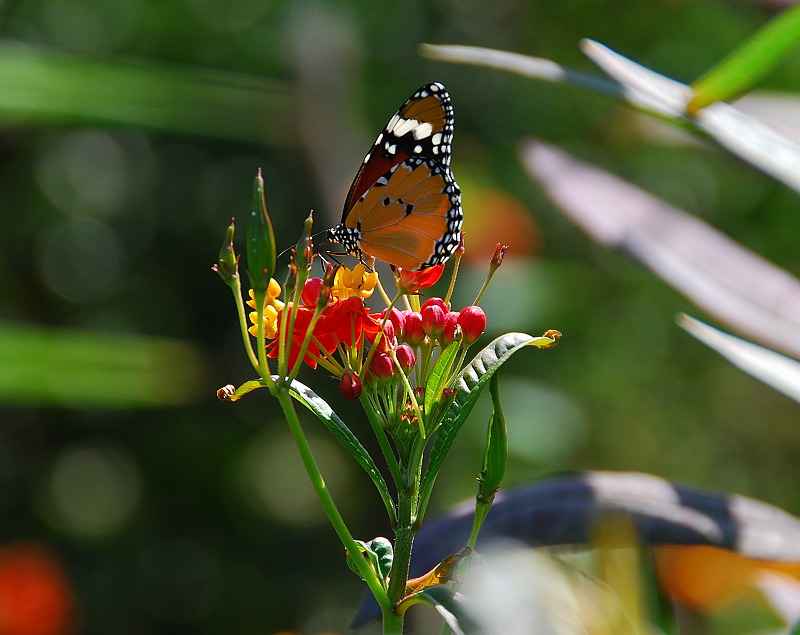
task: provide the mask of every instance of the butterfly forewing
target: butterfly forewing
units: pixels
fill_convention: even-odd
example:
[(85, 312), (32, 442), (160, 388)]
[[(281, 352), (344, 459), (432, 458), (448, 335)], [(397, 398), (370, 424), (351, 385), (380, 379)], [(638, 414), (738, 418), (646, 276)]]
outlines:
[(462, 218), (459, 189), (449, 168), (453, 133), (453, 111), (449, 95), (442, 84), (432, 83), (419, 88), (391, 118), (364, 159), (346, 198), (341, 224), (329, 232), (330, 239), (343, 245), (347, 251), (359, 256), (363, 252), (394, 265), (410, 269), (420, 269), (444, 262), (458, 245)]

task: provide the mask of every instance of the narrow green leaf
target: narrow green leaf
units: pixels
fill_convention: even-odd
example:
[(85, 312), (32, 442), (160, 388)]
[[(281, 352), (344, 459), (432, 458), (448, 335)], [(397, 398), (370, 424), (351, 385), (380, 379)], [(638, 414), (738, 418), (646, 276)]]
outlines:
[[(395, 516), (395, 510), (393, 501), (387, 485), (383, 477), (373, 459), (357, 438), (326, 402), (308, 387), (294, 379), (291, 385), (291, 393), (292, 397), (309, 409), (329, 430), (340, 443), (355, 459), (370, 477), (375, 485), (392, 520)], [(272, 378), (277, 380), (277, 375)]]
[(499, 375), (494, 374), (490, 381), (490, 392), (493, 404), (493, 412), (488, 426), (486, 452), (484, 458), (483, 469), (478, 480), (479, 485), (477, 498), (479, 502), (491, 503), (504, 475), (508, 457), (508, 436), (506, 423), (500, 402), (499, 389)]
[(433, 368), (425, 386), (424, 403), (424, 411), (427, 419), (428, 415), (432, 413), (442, 394), (442, 390), (446, 387), (446, 383), (459, 350), (460, 342), (454, 341), (442, 352)]
[(204, 385), (204, 364), (198, 350), (189, 343), (178, 340), (148, 337), (137, 334), (109, 333), (90, 330), (60, 329), (0, 322), (0, 403), (6, 405), (75, 408), (139, 408), (179, 406), (196, 402), (199, 392), (211, 388)]
[(792, 50), (800, 41), (800, 4), (781, 13), (693, 84), (695, 95), (688, 105), (687, 110), (691, 113), (717, 101), (728, 101), (742, 94)]
[(257, 76), (168, 63), (162, 61), (83, 54), (41, 46), (4, 41), (0, 45), (0, 126), (15, 128), (77, 126), (99, 127), (114, 126), (161, 132), (254, 142), (269, 141), (273, 143), (289, 142), (293, 136), (291, 106), (294, 102), (287, 84)]
[(405, 598), (400, 604), (397, 611), (402, 612), (414, 604), (424, 604), (432, 607), (438, 612), (454, 635), (477, 635), (491, 632), (480, 625), (478, 619), (473, 615), (467, 597), (447, 586), (441, 585), (435, 585), (424, 589)]
[(440, 428), (434, 439), (427, 468), (423, 477), (421, 488), (422, 498), (421, 509), (423, 513), (439, 470), (457, 434), (474, 407), (483, 389), (500, 366), (517, 351), (526, 346), (545, 347), (553, 345), (553, 339), (542, 336), (536, 337), (522, 333), (508, 333), (497, 338), (476, 355), (474, 359), (459, 373), (454, 386), (457, 392), (453, 403), (446, 413)]

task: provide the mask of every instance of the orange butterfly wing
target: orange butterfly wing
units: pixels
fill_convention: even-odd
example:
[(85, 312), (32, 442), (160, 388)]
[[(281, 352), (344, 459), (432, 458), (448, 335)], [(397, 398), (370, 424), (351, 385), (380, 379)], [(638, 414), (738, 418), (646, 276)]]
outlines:
[(362, 252), (394, 265), (413, 270), (421, 269), (444, 262), (458, 246), (463, 217), (460, 191), (449, 168), (453, 133), (453, 111), (449, 95), (443, 85), (435, 83), (422, 86), (402, 105), (389, 121), (366, 156), (347, 195), (341, 224), (328, 231), (328, 239), (343, 245), (348, 252), (360, 257)]

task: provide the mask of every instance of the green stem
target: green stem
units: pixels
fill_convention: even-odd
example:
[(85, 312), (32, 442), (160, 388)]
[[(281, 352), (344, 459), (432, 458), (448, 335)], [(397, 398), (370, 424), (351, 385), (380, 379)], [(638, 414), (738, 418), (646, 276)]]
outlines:
[(311, 482), (322, 504), (324, 510), (331, 524), (348, 553), (352, 554), (352, 561), (365, 581), (381, 607), (383, 612), (392, 611), (393, 605), (376, 574), (369, 565), (366, 559), (359, 557), (360, 551), (358, 546), (349, 531), (329, 492), (317, 465), (306, 437), (303, 431), (288, 389), (281, 388), (275, 392), (285, 416), (302, 461)]
[[(401, 471), (395, 455), (382, 424), (380, 417), (368, 396), (365, 393), (360, 400), (369, 420), (396, 487), (399, 491), (404, 486)], [(397, 519), (395, 510), (392, 508), (390, 516), (393, 522), (393, 526), (396, 526)]]
[(247, 320), (242, 293), (241, 280), (238, 275), (228, 283), (234, 295), (234, 296), (244, 347), (250, 362), (256, 372), (260, 370), (258, 360), (253, 349), (251, 339), (248, 331)]

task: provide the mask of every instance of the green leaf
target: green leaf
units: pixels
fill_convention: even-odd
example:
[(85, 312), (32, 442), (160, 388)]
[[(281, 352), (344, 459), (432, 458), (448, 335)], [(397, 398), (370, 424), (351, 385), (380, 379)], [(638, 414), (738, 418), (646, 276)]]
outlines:
[(479, 485), (477, 498), (481, 502), (491, 503), (504, 475), (508, 457), (508, 437), (507, 428), (499, 397), (499, 375), (493, 374), (490, 383), (490, 392), (493, 404), (493, 413), (488, 426), (486, 451), (484, 459), (483, 468), (478, 480)]
[[(378, 577), (386, 590), (388, 587), (388, 581), (393, 561), (393, 548), (391, 542), (384, 537), (377, 537), (367, 543), (357, 540), (355, 541), (361, 549), (361, 556), (367, 559)], [(348, 553), (347, 558), (348, 565), (356, 574), (360, 575), (359, 571), (352, 560), (352, 554)]]
[[(443, 388), (445, 388), (451, 371), (460, 347), (460, 342), (454, 341), (441, 353), (425, 385), (424, 404), (424, 411), (427, 419), (434, 410), (441, 397)], [(433, 426), (425, 426), (431, 431), (433, 431)]]
[[(391, 519), (395, 519), (395, 507), (387, 485), (383, 477), (373, 459), (357, 438), (326, 402), (309, 388), (295, 379), (291, 385), (291, 393), (292, 397), (309, 409), (329, 430), (340, 443), (355, 459), (370, 477), (375, 485), (385, 505)], [(272, 377), (277, 381), (277, 375)]]
[(292, 105), (294, 101), (286, 84), (258, 76), (148, 60), (75, 53), (50, 47), (4, 41), (0, 45), (0, 126), (15, 128), (77, 126), (97, 127), (116, 126), (159, 132), (252, 142), (284, 143), (291, 140)]
[(180, 406), (197, 402), (199, 391), (210, 388), (204, 385), (205, 365), (197, 349), (187, 342), (132, 334), (98, 332), (91, 330), (61, 329), (4, 323), (0, 323), (0, 403), (5, 405), (74, 408), (139, 408)]
[(455, 635), (477, 635), (491, 632), (486, 628), (481, 626), (471, 611), (467, 597), (445, 585), (435, 585), (424, 589), (405, 598), (398, 607), (398, 612), (403, 612), (413, 604), (424, 604), (432, 607), (438, 612)]
[(732, 53), (693, 84), (695, 95), (688, 105), (687, 110), (692, 113), (716, 101), (728, 101), (740, 95), (748, 89), (782, 59), (800, 42), (800, 4), (782, 12)]
[(276, 249), (273, 228), (266, 207), (264, 192), (264, 183), (260, 168), (254, 181), (252, 206), (247, 229), (247, 258), (248, 272), (251, 284), (255, 291), (264, 291), (269, 287), (270, 278), (275, 271), (276, 255)]
[(543, 336), (536, 337), (522, 333), (508, 333), (497, 338), (476, 355), (474, 359), (458, 374), (454, 387), (457, 391), (453, 403), (446, 413), (440, 428), (434, 439), (427, 468), (424, 475), (421, 487), (421, 508), (423, 512), (431, 493), (438, 472), (459, 431), (474, 407), (483, 389), (500, 366), (517, 351), (526, 346), (548, 347), (553, 345), (553, 339)]

